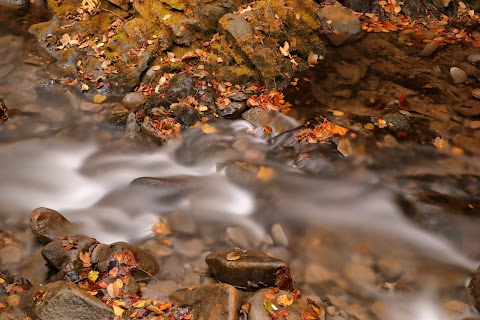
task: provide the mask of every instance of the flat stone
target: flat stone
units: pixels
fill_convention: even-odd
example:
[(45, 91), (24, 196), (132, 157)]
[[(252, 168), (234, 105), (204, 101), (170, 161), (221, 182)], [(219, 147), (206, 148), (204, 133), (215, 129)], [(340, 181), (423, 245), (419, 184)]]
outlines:
[(474, 65), (479, 65), (480, 63), (480, 54), (476, 53), (478, 54), (471, 54), (467, 57), (467, 61)]
[[(363, 34), (361, 23), (357, 16), (353, 12), (353, 11), (338, 4), (338, 1), (335, 5), (323, 7), (317, 11), (318, 16), (320, 19), (324, 34), (332, 44), (336, 46), (355, 41), (361, 38)], [(337, 29), (339, 33), (334, 32)]]
[[(269, 288), (265, 288), (257, 291), (256, 293), (247, 300), (247, 305), (251, 305), (248, 311), (248, 319), (262, 320), (279, 319), (297, 320), (310, 319), (314, 319), (325, 320), (325, 310), (326, 306), (322, 306), (309, 299), (303, 297), (299, 298), (294, 296), (294, 293), (282, 290), (273, 290)], [(281, 316), (281, 311), (285, 311), (289, 314), (285, 318)]]
[(30, 225), (33, 233), (37, 239), (40, 243), (45, 244), (58, 239), (58, 235), (64, 235), (71, 231), (73, 227), (72, 225), (65, 217), (55, 210), (43, 207), (40, 207), (32, 211), (30, 215)]
[(231, 285), (225, 284), (206, 284), (188, 289), (181, 289), (176, 291), (169, 296), (169, 300), (179, 307), (188, 307), (193, 316), (193, 319), (200, 320), (210, 320), (214, 319), (235, 320), (239, 319), (241, 305), (243, 296), (241, 292)]
[(473, 117), (480, 116), (480, 101), (478, 100), (469, 100), (467, 101), (462, 103), (455, 106), (454, 107), (455, 110), (463, 116), (468, 117)]
[(267, 286), (277, 286), (283, 289), (291, 289), (292, 285), (292, 281), (287, 264), (281, 260), (273, 258), (260, 251), (252, 250), (224, 250), (210, 253), (205, 259), (215, 279), (222, 282), (242, 287), (248, 287), (252, 284), (263, 284)]
[(232, 119), (239, 118), (241, 115), (246, 109), (246, 103), (244, 102), (231, 102), (223, 108), (218, 110), (219, 115), (223, 118)]
[(275, 135), (294, 129), (300, 125), (298, 121), (294, 119), (276, 111), (258, 108), (259, 107), (255, 107), (250, 109), (242, 114), (242, 119), (246, 120), (255, 125), (263, 127), (268, 126), (272, 128)]
[(114, 318), (113, 310), (102, 301), (92, 296), (80, 288), (70, 281), (57, 281), (46, 285), (34, 287), (30, 292), (22, 297), (20, 304), (27, 312), (31, 317), (44, 320), (107, 320)]

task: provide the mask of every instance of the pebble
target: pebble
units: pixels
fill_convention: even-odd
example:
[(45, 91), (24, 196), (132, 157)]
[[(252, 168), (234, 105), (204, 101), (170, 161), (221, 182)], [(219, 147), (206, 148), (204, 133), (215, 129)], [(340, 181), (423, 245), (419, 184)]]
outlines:
[(144, 94), (141, 92), (131, 92), (127, 94), (126, 94), (123, 99), (122, 101), (125, 107), (126, 107), (131, 110), (135, 109), (135, 108), (144, 103), (146, 99)]
[(12, 264), (16, 264), (20, 263), (23, 257), (23, 254), (25, 250), (22, 246), (21, 246), (17, 244), (13, 243), (4, 247), (0, 250), (0, 261), (2, 265)]
[(347, 265), (344, 270), (345, 276), (353, 281), (357, 281), (369, 283), (374, 283), (376, 278), (376, 275), (370, 267), (363, 265), (355, 263), (350, 263), (352, 264)]
[(281, 260), (273, 258), (260, 251), (252, 250), (239, 250), (225, 250), (210, 253), (205, 259), (215, 279), (222, 282), (241, 287), (249, 287), (250, 283), (257, 284), (264, 284), (268, 286), (278, 286), (284, 289), (292, 288), (292, 281), (287, 264)]
[(80, 104), (80, 108), (81, 110), (86, 112), (97, 113), (103, 110), (103, 105), (95, 103), (89, 102), (83, 102)]
[(474, 154), (480, 155), (480, 144), (477, 139), (467, 136), (460, 134), (456, 134), (453, 138), (453, 142), (459, 146), (459, 147), (468, 151)]
[(470, 312), (470, 308), (467, 304), (457, 300), (449, 300), (451, 301), (446, 301), (443, 305), (444, 309), (448, 312), (450, 313), (457, 314), (465, 316), (469, 314)]
[(467, 61), (474, 65), (479, 65), (480, 63), (480, 54), (471, 54), (467, 57)]
[(453, 83), (460, 84), (466, 83), (468, 79), (468, 77), (466, 73), (461, 69), (457, 67), (453, 67), (450, 69), (450, 73)]

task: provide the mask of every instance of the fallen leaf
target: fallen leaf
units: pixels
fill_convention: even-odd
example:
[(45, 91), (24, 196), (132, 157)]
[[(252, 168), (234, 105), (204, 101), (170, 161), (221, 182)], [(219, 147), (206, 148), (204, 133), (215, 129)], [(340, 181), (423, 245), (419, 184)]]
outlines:
[(276, 298), (277, 303), (283, 306), (288, 306), (292, 305), (293, 301), (294, 300), (290, 298), (286, 295), (281, 295)]
[(125, 311), (124, 309), (118, 306), (115, 305), (111, 307), (113, 307), (114, 314), (119, 317), (121, 317)]
[(275, 177), (275, 170), (271, 168), (263, 166), (261, 166), (257, 174), (257, 178), (261, 181), (263, 182), (267, 182), (271, 180)]
[(99, 104), (105, 101), (107, 97), (105, 95), (97, 94), (93, 96), (93, 102)]
[(226, 257), (228, 261), (234, 261), (240, 259), (240, 255), (239, 255), (235, 252), (229, 252)]
[(93, 282), (94, 282), (98, 279), (99, 273), (100, 272), (92, 270), (90, 271), (89, 271), (88, 275), (88, 279)]

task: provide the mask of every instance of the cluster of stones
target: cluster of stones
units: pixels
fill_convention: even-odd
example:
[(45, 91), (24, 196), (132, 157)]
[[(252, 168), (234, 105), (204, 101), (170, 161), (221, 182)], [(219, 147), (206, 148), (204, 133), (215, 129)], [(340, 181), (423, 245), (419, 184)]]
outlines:
[(16, 307), (13, 311), (8, 309), (11, 315), (49, 320), (60, 319), (121, 319), (125, 317), (139, 319), (237, 319), (242, 315), (247, 318), (261, 320), (274, 318), (301, 319), (325, 319), (326, 303), (318, 304), (302, 296), (299, 290), (294, 290), (293, 283), (288, 266), (284, 261), (271, 257), (260, 251), (236, 249), (212, 252), (205, 258), (210, 273), (217, 283), (199, 285), (177, 290), (170, 295), (168, 303), (149, 299), (142, 299), (140, 287), (158, 273), (160, 268), (154, 256), (134, 245), (124, 242), (108, 244), (99, 243), (96, 239), (80, 234), (75, 234), (75, 227), (57, 211), (46, 208), (37, 208), (31, 214), (30, 219), (31, 229), (38, 242), (45, 246), (40, 251), (50, 271), (44, 284), (32, 284), (25, 278), (14, 279), (6, 269), (0, 273), (3, 289), (2, 295), (6, 298), (8, 304)]

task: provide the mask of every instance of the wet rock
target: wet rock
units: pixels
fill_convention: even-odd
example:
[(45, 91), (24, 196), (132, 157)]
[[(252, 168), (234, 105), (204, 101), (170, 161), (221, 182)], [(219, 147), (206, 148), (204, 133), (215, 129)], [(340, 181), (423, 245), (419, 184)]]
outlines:
[[(342, 6), (337, 2), (333, 5), (324, 7), (318, 10), (317, 14), (319, 16), (324, 34), (333, 45), (337, 46), (358, 40), (363, 36), (363, 32), (361, 28), (361, 23), (357, 16), (349, 9)], [(338, 34), (333, 31), (339, 30)]]
[(438, 45), (434, 42), (429, 42), (431, 43), (426, 44), (422, 50), (419, 54), (420, 57), (431, 57), (435, 52), (438, 48)]
[(20, 276), (27, 279), (33, 283), (37, 284), (40, 283), (45, 283), (48, 277), (49, 269), (45, 262), (45, 261), (41, 253), (41, 249), (40, 249), (31, 254), (22, 261), (22, 265), (20, 269)]
[(239, 118), (246, 109), (246, 103), (244, 102), (231, 102), (223, 108), (218, 110), (219, 115), (223, 118), (232, 119), (234, 119)]
[[(145, 117), (140, 127), (142, 132), (149, 138), (149, 140), (156, 144), (161, 145), (163, 145), (167, 139), (167, 136), (158, 131), (152, 124), (151, 122), (151, 118), (147, 116), (148, 117)], [(127, 129), (128, 127), (128, 118), (127, 120)], [(134, 119), (134, 123), (136, 124), (136, 122)], [(133, 122), (132, 124), (132, 129), (133, 127)]]
[(260, 243), (259, 239), (256, 237), (244, 227), (228, 227), (225, 231), (225, 243), (229, 245), (247, 248), (253, 248), (257, 247)]
[(467, 61), (474, 65), (480, 65), (480, 54), (476, 53), (478, 54), (471, 54), (467, 57)]
[(65, 217), (58, 212), (52, 209), (41, 207), (32, 211), (30, 215), (30, 225), (33, 233), (37, 239), (40, 243), (45, 244), (58, 239), (58, 235), (63, 235), (67, 234), (72, 231), (73, 226)]
[(88, 320), (105, 320), (114, 318), (113, 310), (102, 301), (92, 296), (80, 288), (70, 281), (57, 281), (46, 285), (34, 287), (29, 294), (24, 295), (19, 305), (32, 317), (37, 319), (54, 320), (75, 320), (79, 319)]
[(100, 244), (96, 246), (91, 255), (93, 263), (97, 263), (96, 266), (97, 270), (101, 272), (107, 272), (111, 267), (111, 261), (115, 260), (115, 255), (124, 252), (132, 251), (138, 261), (138, 265), (134, 273), (134, 277), (138, 279), (140, 277), (144, 274), (154, 276), (159, 270), (159, 265), (152, 255), (136, 246), (125, 242), (116, 242), (109, 245), (104, 244)]
[(352, 85), (356, 83), (361, 79), (365, 77), (367, 71), (367, 67), (355, 64), (351, 64), (346, 62), (335, 63), (334, 67), (340, 77), (342, 77), (346, 83)]
[(24, 255), (25, 248), (20, 245), (21, 244), (15, 243), (11, 243), (7, 245), (0, 249), (0, 263), (4, 266), (9, 265), (16, 264), (20, 263)]
[(286, 319), (292, 320), (313, 319), (325, 320), (325, 310), (326, 306), (320, 306), (313, 301), (304, 297), (295, 297), (295, 293), (282, 290), (279, 291), (266, 288), (258, 291), (248, 299), (246, 305), (250, 307), (246, 311), (249, 319), (260, 319), (264, 320), (271, 319), (283, 319), (282, 314), (283, 311), (287, 312)]
[(455, 110), (463, 116), (468, 117), (473, 117), (480, 116), (480, 101), (478, 100), (469, 100), (467, 101), (462, 103), (455, 106), (454, 107)]
[(116, 111), (118, 112), (114, 112), (107, 117), (106, 119), (101, 122), (101, 125), (108, 127), (121, 128), (125, 128), (126, 126), (128, 116), (130, 112), (131, 111)]
[(256, 107), (250, 109), (242, 114), (242, 118), (246, 120), (255, 125), (262, 127), (268, 126), (272, 128), (274, 134), (277, 134), (291, 130), (299, 126), (300, 125), (298, 121), (279, 112), (265, 109), (261, 109)]
[(194, 96), (196, 93), (195, 88), (192, 77), (187, 74), (177, 74), (171, 78), (169, 82), (168, 86), (165, 92), (165, 98), (171, 103), (177, 103), (179, 99), (184, 99), (190, 96)]
[(141, 92), (131, 92), (124, 96), (122, 102), (128, 109), (132, 110), (139, 106), (140, 105), (145, 102), (146, 99), (144, 94)]
[(471, 93), (472, 93), (472, 96), (478, 99), (480, 99), (480, 88), (474, 88)]
[(193, 316), (194, 319), (199, 320), (224, 319), (227, 320), (238, 320), (243, 297), (242, 293), (232, 286), (227, 284), (206, 284), (187, 289), (188, 288), (177, 290), (168, 297), (176, 305), (182, 307), (188, 307)]
[(82, 102), (80, 105), (80, 109), (83, 111), (94, 113), (98, 113), (98, 112), (102, 111), (104, 105), (95, 103), (87, 102)]
[(252, 250), (238, 250), (228, 251), (211, 252), (205, 259), (215, 279), (222, 282), (242, 287), (249, 287), (250, 283), (271, 286), (277, 286), (283, 289), (292, 289), (292, 281), (287, 264), (283, 261), (269, 256), (260, 251)]
[(456, 300), (450, 300), (443, 303), (443, 307), (448, 313), (457, 315), (466, 316), (470, 315), (470, 309), (469, 305), (460, 301)]
[(98, 243), (95, 239), (82, 235), (72, 235), (60, 240), (56, 240), (49, 243), (42, 249), (41, 253), (49, 266), (59, 270), (61, 270), (68, 267), (69, 270), (77, 270), (83, 268), (83, 263), (80, 258), (80, 253), (88, 252), (92, 247)]
[(457, 67), (452, 67), (450, 70), (450, 75), (452, 79), (453, 83), (460, 84), (466, 83), (468, 81), (468, 77), (465, 71)]
[(186, 127), (188, 127), (198, 122), (202, 117), (200, 113), (197, 110), (190, 106), (186, 105), (181, 105), (172, 110), (172, 114), (177, 120), (180, 124)]

